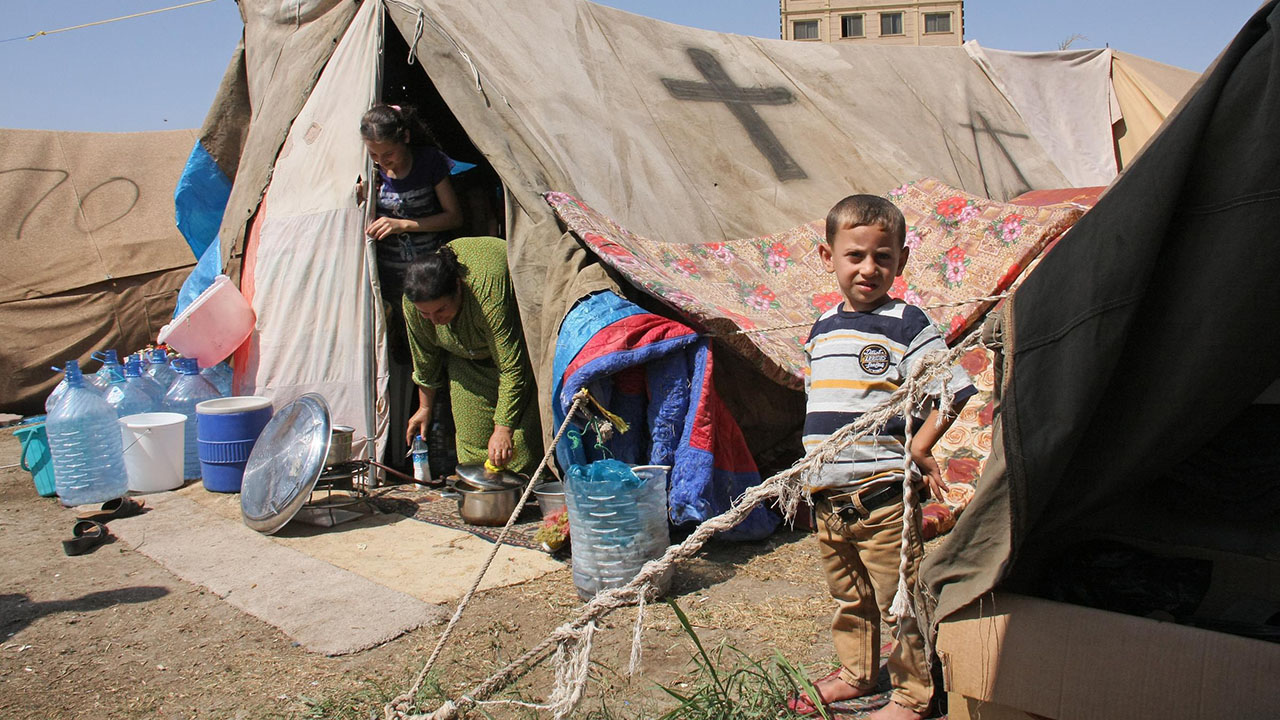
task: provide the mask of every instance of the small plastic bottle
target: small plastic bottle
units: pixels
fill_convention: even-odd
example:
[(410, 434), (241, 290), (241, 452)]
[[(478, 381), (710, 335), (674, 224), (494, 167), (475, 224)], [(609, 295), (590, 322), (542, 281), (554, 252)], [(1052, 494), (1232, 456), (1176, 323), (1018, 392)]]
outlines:
[(176, 378), (176, 374), (169, 364), (169, 359), (165, 350), (157, 348), (148, 351), (146, 356), (149, 363), (143, 371), (157, 381), (166, 393)]
[(120, 376), (113, 376), (104, 394), (104, 398), (120, 418), (130, 415), (155, 411), (156, 408), (150, 396), (137, 385), (127, 382), (127, 375), (128, 371), (127, 367)]
[(413, 474), (416, 482), (420, 484), (430, 484), (432, 479), (429, 461), (428, 443), (422, 435), (418, 435), (413, 438), (412, 451)]
[(102, 361), (102, 366), (94, 375), (90, 376), (89, 381), (100, 393), (104, 393), (115, 377), (123, 377), (123, 369), (119, 362), (117, 350), (109, 349), (104, 351), (93, 353), (92, 358)]
[(67, 362), (65, 373), (66, 391), (47, 418), (46, 427), (54, 469), (55, 484), (60, 501), (67, 506), (101, 503), (125, 495), (129, 486), (123, 456), (122, 434), (115, 411), (101, 395), (87, 388), (76, 360)]
[(187, 417), (184, 429), (184, 479), (202, 479), (198, 442), (196, 405), (202, 401), (219, 398), (217, 390), (211, 383), (200, 375), (196, 358), (180, 358), (174, 361), (177, 376), (165, 397), (165, 411), (179, 413)]
[(151, 409), (147, 412), (161, 411), (164, 407), (166, 388), (162, 387), (153, 377), (144, 373), (141, 358), (136, 355), (127, 357), (124, 365), (126, 382), (139, 388), (150, 400)]

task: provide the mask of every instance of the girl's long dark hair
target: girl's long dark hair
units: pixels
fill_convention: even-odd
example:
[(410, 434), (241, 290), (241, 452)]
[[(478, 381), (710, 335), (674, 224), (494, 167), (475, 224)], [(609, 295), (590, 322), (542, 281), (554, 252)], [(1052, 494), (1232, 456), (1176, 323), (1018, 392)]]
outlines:
[(415, 108), (408, 105), (398, 106), (379, 104), (367, 111), (361, 119), (360, 132), (362, 138), (376, 142), (401, 141), (412, 147), (439, 147), (438, 143), (427, 125)]
[(412, 302), (429, 302), (451, 295), (456, 292), (466, 271), (460, 264), (453, 249), (443, 244), (437, 251), (430, 253), (415, 261), (407, 268), (404, 281), (404, 295)]

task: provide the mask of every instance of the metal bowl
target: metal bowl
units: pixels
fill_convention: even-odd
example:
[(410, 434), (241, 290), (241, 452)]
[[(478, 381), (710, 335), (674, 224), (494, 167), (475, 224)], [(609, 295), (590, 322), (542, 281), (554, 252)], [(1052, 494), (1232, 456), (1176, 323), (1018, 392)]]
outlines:
[(547, 482), (536, 485), (533, 491), (542, 514), (545, 518), (566, 508), (564, 486), (562, 482)]

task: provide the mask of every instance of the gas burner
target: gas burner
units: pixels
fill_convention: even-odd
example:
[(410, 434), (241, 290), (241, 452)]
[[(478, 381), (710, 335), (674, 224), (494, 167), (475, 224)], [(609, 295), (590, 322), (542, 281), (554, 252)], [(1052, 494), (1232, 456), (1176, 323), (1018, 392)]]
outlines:
[(364, 493), (370, 487), (369, 464), (367, 460), (354, 460), (330, 465), (324, 468), (317, 482), (316, 490), (357, 490)]

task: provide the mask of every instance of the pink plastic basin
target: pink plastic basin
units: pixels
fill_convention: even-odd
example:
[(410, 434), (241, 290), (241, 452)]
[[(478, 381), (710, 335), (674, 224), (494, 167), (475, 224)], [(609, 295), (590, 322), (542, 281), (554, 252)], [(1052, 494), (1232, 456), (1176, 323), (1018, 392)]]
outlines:
[(159, 333), (157, 342), (169, 345), (184, 356), (197, 358), (200, 367), (210, 367), (226, 359), (248, 338), (254, 327), (256, 319), (254, 312), (244, 297), (227, 276), (218, 275), (210, 287), (202, 293), (170, 323), (164, 326)]

